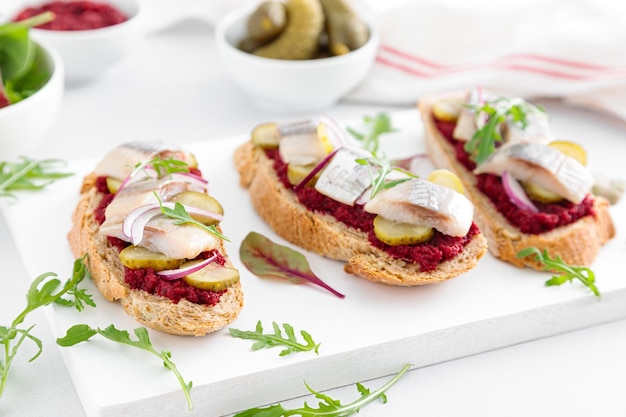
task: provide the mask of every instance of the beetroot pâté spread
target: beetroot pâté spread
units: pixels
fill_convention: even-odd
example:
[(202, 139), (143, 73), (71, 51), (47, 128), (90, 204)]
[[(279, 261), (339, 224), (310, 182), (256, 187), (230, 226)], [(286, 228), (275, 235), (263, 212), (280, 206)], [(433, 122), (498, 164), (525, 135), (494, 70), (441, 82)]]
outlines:
[[(539, 210), (537, 213), (521, 209), (510, 201), (503, 187), (500, 176), (491, 174), (481, 174), (476, 176), (478, 189), (489, 198), (499, 212), (513, 225), (519, 228), (521, 232), (528, 234), (538, 234), (550, 231), (558, 227), (565, 226), (575, 222), (581, 218), (587, 216), (594, 215), (593, 204), (593, 197), (589, 194), (580, 204), (575, 204), (563, 199), (555, 203), (544, 203), (534, 202)], [(465, 142), (454, 139), (452, 134), (456, 124), (452, 122), (441, 121), (432, 116), (438, 130), (454, 148), (457, 160), (469, 171), (473, 171), (476, 166), (464, 149)]]
[(53, 20), (36, 27), (40, 29), (63, 31), (72, 31), (97, 29), (112, 26), (124, 22), (128, 19), (126, 15), (115, 7), (106, 3), (87, 1), (54, 1), (38, 6), (34, 6), (28, 7), (21, 11), (14, 19), (14, 21), (20, 21), (40, 14), (46, 12), (52, 12), (56, 16)]
[[(131, 288), (135, 290), (142, 290), (154, 295), (158, 295), (169, 299), (176, 304), (183, 298), (193, 303), (214, 306), (219, 302), (220, 298), (227, 290), (215, 291), (199, 289), (188, 284), (182, 279), (168, 281), (160, 278), (152, 268), (144, 269), (132, 269), (125, 267), (125, 283)], [(114, 195), (109, 192), (106, 182), (106, 177), (98, 177), (95, 184), (96, 189), (104, 195), (94, 213), (95, 219), (100, 225), (105, 219), (105, 211), (107, 206), (113, 199)], [(197, 259), (205, 259), (217, 252), (217, 257), (215, 261), (220, 265), (224, 265), (225, 261), (224, 257), (218, 252), (214, 251), (209, 251), (199, 255)], [(130, 244), (117, 238), (110, 237), (109, 242), (120, 251)]]
[[(380, 241), (375, 235), (373, 228), (373, 220), (376, 215), (364, 211), (363, 206), (359, 205), (350, 206), (336, 201), (320, 193), (312, 187), (303, 187), (294, 191), (299, 201), (310, 210), (330, 215), (348, 226), (367, 233), (370, 244), (383, 250), (394, 258), (404, 260), (408, 262), (419, 264), (421, 271), (427, 272), (435, 269), (440, 263), (453, 258), (458, 255), (479, 231), (478, 227), (474, 223), (465, 237), (454, 237), (443, 234), (435, 230), (435, 234), (429, 241), (414, 245), (390, 246)], [(274, 168), (278, 177), (284, 186), (293, 191), (293, 187), (288, 180), (287, 171), (287, 166), (280, 157), (277, 150), (266, 150), (266, 155), (274, 161)]]

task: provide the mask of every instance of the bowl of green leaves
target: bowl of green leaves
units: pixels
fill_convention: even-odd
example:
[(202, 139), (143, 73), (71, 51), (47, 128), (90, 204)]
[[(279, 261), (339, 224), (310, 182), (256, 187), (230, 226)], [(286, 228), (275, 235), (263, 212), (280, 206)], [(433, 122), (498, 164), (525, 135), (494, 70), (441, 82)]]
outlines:
[(48, 16), (39, 16), (30, 21), (15, 23), (11, 22), (0, 24), (0, 154), (3, 159), (12, 158), (27, 154), (35, 150), (38, 143), (43, 140), (56, 121), (62, 103), (64, 88), (64, 68), (62, 60), (56, 50), (39, 41), (34, 41), (30, 35), (30, 28)]

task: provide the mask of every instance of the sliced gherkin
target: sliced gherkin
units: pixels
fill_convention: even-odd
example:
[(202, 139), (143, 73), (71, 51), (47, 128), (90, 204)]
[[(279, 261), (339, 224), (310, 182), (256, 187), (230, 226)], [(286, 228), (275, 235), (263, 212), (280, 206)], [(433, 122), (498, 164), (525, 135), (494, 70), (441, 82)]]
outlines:
[(375, 236), (381, 241), (391, 246), (410, 245), (421, 243), (430, 239), (434, 234), (434, 229), (429, 227), (395, 222), (384, 218), (379, 215), (375, 217), (373, 222)]
[(120, 252), (119, 257), (123, 265), (131, 269), (146, 269), (150, 268), (156, 271), (179, 268), (181, 264), (186, 260), (182, 259), (178, 259), (170, 258), (161, 253), (152, 251), (140, 246), (131, 245), (125, 248)]
[[(184, 191), (177, 194), (172, 197), (172, 202), (179, 202), (186, 206), (193, 207), (221, 215), (224, 215), (224, 210), (218, 200), (207, 194), (196, 191)], [(219, 220), (209, 216), (200, 215), (195, 213), (190, 213), (191, 217), (198, 221), (199, 221), (206, 225), (214, 225), (219, 223)]]
[(113, 177), (107, 176), (106, 179), (106, 183), (108, 191), (112, 194), (115, 194), (118, 190), (122, 183), (122, 181)]
[(254, 145), (260, 147), (264, 149), (274, 149), (278, 148), (281, 134), (279, 127), (276, 123), (268, 122), (270, 123), (263, 123), (255, 126), (251, 133), (251, 140)]
[[(313, 169), (317, 165), (313, 164), (309, 165), (305, 165), (289, 164), (288, 167), (287, 174), (290, 184), (295, 185), (299, 184)], [(311, 185), (315, 182), (315, 177), (311, 179)]]
[(551, 191), (539, 186), (535, 185), (531, 183), (521, 183), (528, 196), (531, 200), (543, 203), (554, 203), (562, 200), (563, 197)]
[[(200, 289), (218, 291), (226, 289), (237, 283), (240, 278), (239, 271), (235, 268), (223, 266), (215, 263), (210, 263), (205, 267), (184, 277), (183, 280), (190, 285)], [(190, 261), (183, 264), (181, 268), (184, 268), (200, 261)]]

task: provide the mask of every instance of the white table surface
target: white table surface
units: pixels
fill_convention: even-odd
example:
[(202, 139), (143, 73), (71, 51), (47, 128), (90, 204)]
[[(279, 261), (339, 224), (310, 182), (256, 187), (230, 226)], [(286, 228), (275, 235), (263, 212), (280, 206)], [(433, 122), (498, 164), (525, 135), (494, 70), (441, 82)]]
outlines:
[[(228, 80), (216, 61), (211, 29), (205, 22), (187, 21), (145, 38), (136, 53), (100, 79), (84, 85), (67, 85), (63, 107), (57, 123), (44, 142), (28, 156), (76, 159), (99, 156), (118, 143), (136, 139), (157, 138), (187, 142), (200, 141), (245, 133), (258, 122), (285, 117), (258, 108)], [(410, 371), (389, 391), (387, 404), (374, 403), (362, 409), (358, 416), (527, 416), (531, 415), (606, 416), (623, 416), (626, 411), (626, 400), (623, 395), (626, 384), (626, 319), (574, 332)], [(0, 417), (85, 417), (83, 409), (42, 312), (38, 311), (27, 317), (27, 323), (37, 323), (33, 333), (43, 341), (44, 352), (34, 363), (27, 362), (34, 350), (26, 343), (13, 364), (8, 386), (0, 403)], [(4, 219), (0, 218), (0, 270), (3, 286), (0, 296), (0, 323), (7, 324), (24, 308), (26, 290), (32, 277), (27, 277), (8, 232)], [(564, 108), (553, 102), (551, 107), (561, 120), (584, 118), (605, 134), (619, 136), (618, 140), (626, 140), (626, 125), (622, 122), (578, 109)], [(396, 109), (343, 103), (325, 112), (338, 119), (353, 118), (383, 110), (392, 111)], [(326, 392), (346, 404), (357, 398), (356, 388), (352, 385)], [(316, 404), (313, 398), (299, 398), (283, 402), (284, 407), (301, 407), (305, 400)], [(387, 377), (370, 381), (358, 381), (373, 389), (385, 383)], [(191, 414), (182, 409), (179, 415), (204, 415), (200, 409)], [(306, 115), (291, 114), (293, 118)]]

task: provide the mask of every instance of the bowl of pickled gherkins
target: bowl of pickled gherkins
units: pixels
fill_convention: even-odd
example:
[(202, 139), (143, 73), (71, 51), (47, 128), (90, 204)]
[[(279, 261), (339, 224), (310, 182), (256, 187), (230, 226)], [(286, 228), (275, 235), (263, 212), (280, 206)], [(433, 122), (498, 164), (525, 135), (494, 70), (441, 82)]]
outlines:
[(304, 111), (319, 110), (331, 107), (363, 81), (373, 66), (380, 40), (378, 30), (366, 13), (358, 10), (347, 0), (272, 0), (260, 2), (253, 7), (235, 10), (223, 18), (216, 27), (215, 36), (219, 60), (224, 70), (238, 86), (248, 94), (260, 107), (280, 111)]

